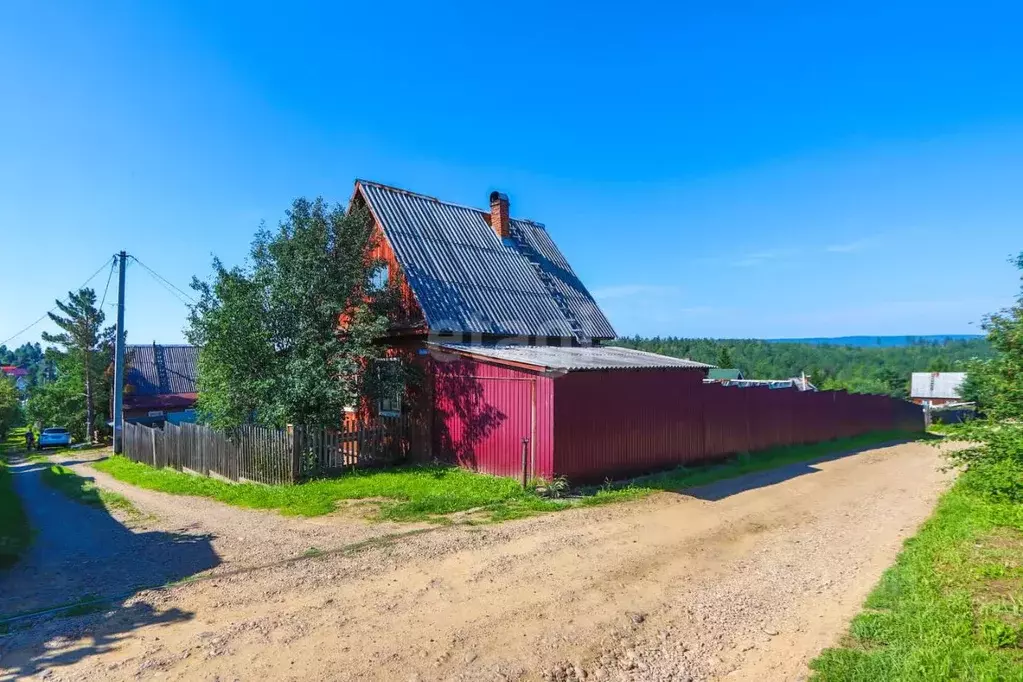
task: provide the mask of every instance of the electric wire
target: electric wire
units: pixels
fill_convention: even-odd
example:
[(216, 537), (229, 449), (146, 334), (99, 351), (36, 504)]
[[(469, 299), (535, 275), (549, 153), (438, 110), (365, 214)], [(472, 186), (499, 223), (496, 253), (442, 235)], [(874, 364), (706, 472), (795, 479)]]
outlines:
[(130, 257), (141, 266), (160, 284), (180, 301), (187, 306), (193, 306), (197, 303), (191, 296), (160, 275), (140, 260), (135, 255), (130, 255)]
[(106, 297), (108, 292), (111, 279), (115, 268), (117, 264), (117, 256), (114, 256), (111, 262), (110, 270), (108, 274), (108, 278), (105, 285), (104, 290), (99, 307), (101, 310), (104, 305)]
[[(42, 314), (38, 319), (16, 333), (4, 340), (0, 341), (0, 345), (5, 345), (14, 339), (20, 336), (47, 318), (49, 314), (57, 310), (59, 306), (55, 306)], [(84, 282), (78, 288), (79, 290), (83, 288), (93, 280), (98, 275), (99, 275), (106, 266), (106, 260), (104, 264), (98, 269)]]

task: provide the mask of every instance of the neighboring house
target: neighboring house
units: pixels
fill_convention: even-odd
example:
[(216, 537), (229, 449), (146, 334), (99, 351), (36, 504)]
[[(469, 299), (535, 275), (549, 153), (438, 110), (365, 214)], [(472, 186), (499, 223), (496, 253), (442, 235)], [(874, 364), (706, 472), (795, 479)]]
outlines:
[(401, 311), (384, 343), (390, 347), (391, 359), (378, 365), (385, 372), (388, 362), (405, 362), (422, 368), (423, 385), (397, 390), (372, 409), (382, 415), (406, 415), (432, 435), (424, 438), (433, 455), (493, 474), (539, 476), (600, 474), (601, 462), (588, 461), (582, 438), (613, 438), (611, 457), (624, 457), (643, 442), (615, 437), (628, 431), (627, 413), (647, 400), (663, 408), (646, 412), (662, 420), (674, 419), (665, 409), (679, 392), (700, 386), (709, 365), (630, 349), (600, 346), (617, 335), (542, 224), (511, 217), (508, 198), (497, 191), (490, 195), (490, 212), (359, 179), (350, 205), (367, 207), (375, 223), (377, 246), (373, 255), (384, 262), (379, 285), (387, 281), (401, 292)]
[(707, 380), (716, 382), (740, 380), (744, 378), (741, 370), (733, 368), (734, 369), (720, 368), (713, 368), (708, 371)]
[(935, 406), (955, 402), (961, 402), (960, 388), (966, 377), (966, 372), (914, 372), (911, 377), (911, 398), (913, 402), (923, 405)]
[(11, 365), (0, 366), (0, 372), (9, 377), (13, 380), (17, 389), (23, 394), (28, 390), (28, 371), (22, 368)]
[(196, 373), (197, 347), (188, 345), (127, 345), (126, 350), (127, 364), (123, 405), (124, 421), (161, 427), (165, 422), (175, 423), (196, 421), (194, 406), (197, 398)]

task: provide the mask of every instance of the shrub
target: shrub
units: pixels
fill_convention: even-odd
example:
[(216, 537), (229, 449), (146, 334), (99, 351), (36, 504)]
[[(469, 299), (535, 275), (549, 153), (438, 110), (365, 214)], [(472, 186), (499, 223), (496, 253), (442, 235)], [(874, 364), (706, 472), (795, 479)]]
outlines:
[(1023, 465), (1014, 460), (1009, 459), (990, 460), (980, 460), (973, 463), (963, 477), (963, 482), (966, 487), (993, 501), (1001, 501), (1018, 503), (1023, 501)]
[(947, 438), (954, 441), (963, 441), (971, 443), (970, 447), (949, 453), (948, 457), (954, 464), (965, 465), (966, 471), (963, 477), (964, 485), (992, 500), (1015, 502), (1023, 502), (1023, 425), (1014, 423), (999, 423), (975, 421), (951, 427), (947, 433)]

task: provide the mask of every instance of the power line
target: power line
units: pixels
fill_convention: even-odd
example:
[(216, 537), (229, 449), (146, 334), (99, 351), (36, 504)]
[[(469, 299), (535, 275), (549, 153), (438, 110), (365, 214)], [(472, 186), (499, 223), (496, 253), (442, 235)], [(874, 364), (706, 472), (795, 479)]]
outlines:
[(157, 273), (140, 260), (135, 255), (130, 255), (131, 258), (145, 269), (154, 279), (183, 303), (189, 306), (193, 306), (197, 303), (191, 296), (180, 289), (168, 280)]
[[(33, 322), (13, 335), (2, 341), (0, 341), (0, 345), (5, 345), (41, 322), (51, 313), (57, 310), (58, 306), (54, 306)], [(83, 288), (97, 276), (106, 267), (106, 263), (104, 260), (104, 264), (98, 269), (84, 282), (78, 287), (79, 290)]]
[(112, 260), (108, 277), (100, 304), (99, 308), (102, 309), (103, 305), (104, 306), (110, 283), (115, 268), (117, 263), (117, 257), (115, 256)]

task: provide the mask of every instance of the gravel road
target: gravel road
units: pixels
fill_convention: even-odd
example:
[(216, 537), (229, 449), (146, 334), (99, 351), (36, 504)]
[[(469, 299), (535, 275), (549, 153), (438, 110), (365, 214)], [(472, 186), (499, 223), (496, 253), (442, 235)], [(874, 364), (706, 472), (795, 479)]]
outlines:
[[(54, 619), (0, 638), (0, 668), (13, 677), (45, 677), (50, 680), (187, 679), (486, 680), (788, 680), (806, 677), (806, 663), (822, 648), (835, 641), (905, 539), (925, 519), (950, 479), (935, 448), (922, 444), (904, 444), (748, 476), (680, 494), (663, 493), (638, 502), (571, 511), (492, 526), (454, 526), (396, 538), (391, 534), (411, 527), (361, 523), (349, 513), (304, 520), (226, 507), (210, 501), (139, 491), (97, 475), (97, 481), (130, 497), (151, 518), (145, 530), (207, 536), (219, 563), (202, 573), (205, 579), (167, 589), (142, 591), (105, 613)], [(326, 551), (313, 557), (287, 562), (311, 547)]]

